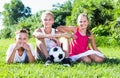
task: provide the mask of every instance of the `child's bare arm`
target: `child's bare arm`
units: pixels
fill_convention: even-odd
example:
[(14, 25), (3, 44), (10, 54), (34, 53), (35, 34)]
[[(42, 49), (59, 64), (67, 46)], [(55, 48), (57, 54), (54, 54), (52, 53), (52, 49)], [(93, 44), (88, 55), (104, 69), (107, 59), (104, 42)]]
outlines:
[(71, 38), (72, 36), (72, 34), (66, 32), (64, 33), (59, 32), (59, 33), (54, 34), (54, 37), (62, 37)]
[[(9, 46), (7, 53), (12, 53), (9, 55), (7, 55), (7, 59), (6, 60), (8, 64), (9, 62), (9, 64), (14, 62), (15, 53), (16, 51), (19, 47), (19, 45), (17, 43), (15, 47), (12, 51), (11, 47), (12, 49), (12, 45)], [(13, 52), (10, 52), (11, 51)]]
[(16, 50), (13, 50), (12, 54), (11, 55), (7, 60), (7, 64), (8, 62), (9, 64), (14, 62), (14, 58)]
[(46, 38), (59, 37), (65, 37), (70, 38), (72, 35), (66, 32), (64, 33), (57, 33), (53, 35), (51, 34), (43, 34), (41, 31), (41, 29), (38, 29), (34, 31), (33, 36), (38, 39), (42, 38)]
[(91, 44), (93, 49), (97, 51), (99, 51), (97, 48), (94, 37), (93, 33), (90, 37)]
[(58, 26), (56, 29), (61, 32), (73, 32), (73, 34), (76, 30), (76, 27), (74, 26)]
[(32, 53), (31, 49), (32, 47), (31, 48), (29, 44), (24, 44), (23, 48), (26, 49), (28, 53), (27, 52), (28, 56), (29, 62), (34, 62), (35, 60), (35, 59)]
[(44, 38), (44, 34), (42, 32), (40, 28), (36, 29), (33, 33), (33, 36), (38, 39), (40, 38)]

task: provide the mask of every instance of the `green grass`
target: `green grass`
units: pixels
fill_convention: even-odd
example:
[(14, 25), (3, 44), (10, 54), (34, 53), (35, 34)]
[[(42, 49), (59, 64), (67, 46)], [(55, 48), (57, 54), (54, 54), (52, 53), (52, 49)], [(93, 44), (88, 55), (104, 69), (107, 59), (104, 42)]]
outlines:
[[(24, 63), (7, 64), (6, 65), (5, 59), (6, 55), (6, 51), (10, 44), (14, 42), (14, 39), (1, 39), (0, 42), (0, 78), (120, 78), (120, 47), (109, 47), (111, 46), (105, 47), (99, 47), (100, 50), (106, 55), (107, 59), (102, 63), (92, 63), (88, 64), (84, 63), (76, 63), (71, 65), (73, 66), (69, 67), (64, 67), (63, 65), (59, 64), (53, 64), (49, 66), (44, 66), (44, 62), (40, 61), (41, 62), (37, 61), (33, 63), (23, 64)], [(33, 44), (35, 47), (35, 39), (30, 39), (29, 42)]]

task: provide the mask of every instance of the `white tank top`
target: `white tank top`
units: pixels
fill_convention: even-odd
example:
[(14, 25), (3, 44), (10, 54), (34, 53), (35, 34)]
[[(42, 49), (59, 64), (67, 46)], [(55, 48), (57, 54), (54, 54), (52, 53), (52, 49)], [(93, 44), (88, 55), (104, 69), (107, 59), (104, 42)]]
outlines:
[[(44, 39), (46, 46), (48, 52), (49, 52), (51, 48), (57, 46), (57, 44), (52, 40), (48, 38), (46, 38)], [(53, 36), (55, 33), (55, 29), (53, 27), (51, 33)], [(43, 34), (46, 35), (45, 31), (44, 33), (44, 28), (41, 28)]]

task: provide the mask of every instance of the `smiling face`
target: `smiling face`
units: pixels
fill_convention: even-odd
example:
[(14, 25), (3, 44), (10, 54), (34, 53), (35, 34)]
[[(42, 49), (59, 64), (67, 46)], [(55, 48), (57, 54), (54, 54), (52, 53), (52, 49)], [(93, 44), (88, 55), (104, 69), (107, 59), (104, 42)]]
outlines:
[(54, 18), (52, 14), (53, 13), (48, 13), (50, 12), (42, 14), (41, 20), (42, 18), (42, 24), (43, 24), (45, 28), (50, 27), (51, 28), (54, 22)]
[(88, 25), (88, 19), (86, 15), (82, 14), (81, 13), (78, 17), (77, 23), (79, 27), (79, 29), (87, 29)]
[(16, 43), (18, 43), (22, 45), (26, 44), (28, 41), (28, 34), (26, 33), (19, 33), (17, 34), (16, 35)]
[(15, 32), (15, 36), (16, 34), (15, 39), (16, 43), (22, 46), (28, 42), (28, 31), (25, 29), (21, 29)]

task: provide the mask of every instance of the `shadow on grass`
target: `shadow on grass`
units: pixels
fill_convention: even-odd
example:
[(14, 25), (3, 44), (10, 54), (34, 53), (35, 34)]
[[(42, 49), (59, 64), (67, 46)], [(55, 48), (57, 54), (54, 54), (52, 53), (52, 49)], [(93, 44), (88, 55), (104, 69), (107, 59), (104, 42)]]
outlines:
[(104, 62), (102, 63), (114, 64), (118, 64), (116, 65), (120, 64), (120, 59), (116, 58), (106, 58)]
[(91, 63), (79, 62), (72, 63), (72, 67), (73, 66), (80, 63), (86, 65), (90, 66), (97, 65), (105, 65), (103, 64), (107, 65), (105, 64), (110, 65), (119, 65), (120, 63), (120, 59), (116, 58), (107, 58), (103, 61), (105, 62), (99, 63), (93, 62)]
[[(94, 63), (96, 62), (89, 63), (81, 62), (77, 62), (71, 63), (71, 67), (73, 67), (73, 66), (78, 64), (82, 64), (90, 66), (95, 65), (105, 64), (112, 65), (116, 65), (120, 64), (120, 59), (118, 58), (111, 58), (109, 57), (105, 59), (104, 62), (100, 63)], [(45, 64), (45, 60), (37, 60), (33, 63), (36, 64)], [(54, 63), (52, 64), (57, 64), (64, 65), (62, 63)], [(25, 64), (30, 64), (28, 63), (22, 63)], [(15, 63), (16, 65), (20, 63)], [(3, 64), (4, 66), (4, 63)]]

